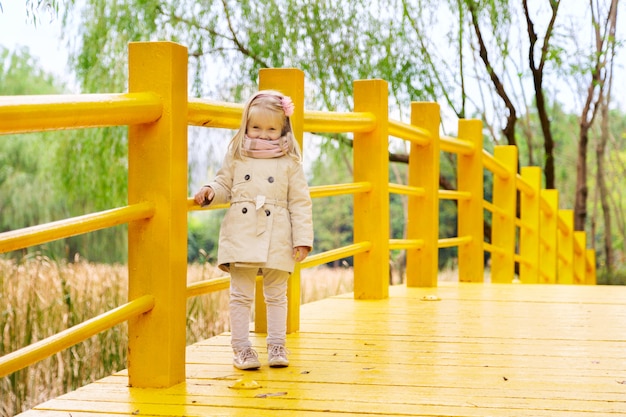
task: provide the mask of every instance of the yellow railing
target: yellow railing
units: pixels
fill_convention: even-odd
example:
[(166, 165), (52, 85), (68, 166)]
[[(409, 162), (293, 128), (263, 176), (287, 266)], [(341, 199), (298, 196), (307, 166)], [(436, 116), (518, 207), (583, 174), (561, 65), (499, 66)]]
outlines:
[[(558, 191), (540, 189), (540, 168), (525, 167), (517, 174), (517, 149), (509, 146), (497, 146), (493, 156), (482, 149), (482, 123), (476, 120), (459, 120), (458, 138), (439, 137), (439, 106), (435, 103), (412, 103), (410, 124), (388, 119), (388, 84), (382, 80), (354, 81), (354, 112), (304, 111), (304, 73), (296, 69), (269, 69), (259, 71), (259, 89), (277, 89), (291, 96), (297, 107), (292, 119), (296, 138), (302, 143), (303, 132), (353, 133), (354, 182), (310, 187), (313, 199), (348, 194), (354, 197), (354, 243), (310, 256), (294, 272), (289, 284), (288, 332), (299, 330), (299, 270), (350, 256), (354, 257), (354, 297), (358, 299), (379, 299), (388, 297), (389, 250), (407, 250), (406, 285), (411, 286), (437, 286), (439, 248), (458, 246), (460, 281), (484, 281), (484, 252), (492, 253), (491, 278), (492, 282), (514, 282), (516, 262), (521, 282), (564, 283), (595, 283), (595, 261), (593, 251), (585, 249), (585, 232), (573, 232), (571, 211), (558, 209)], [(243, 106), (238, 104), (187, 98), (187, 48), (170, 42), (131, 43), (129, 47), (129, 93), (123, 94), (0, 97), (0, 134), (122, 125), (129, 125), (128, 206), (0, 234), (0, 254), (14, 250), (125, 223), (129, 224), (129, 302), (100, 316), (0, 358), (0, 378), (127, 320), (129, 335), (128, 370), (130, 386), (164, 388), (185, 380), (185, 315), (187, 298), (229, 287), (229, 277), (186, 285), (187, 212), (200, 209), (187, 194), (187, 125), (233, 129), (239, 126)], [(408, 184), (389, 184), (388, 144), (390, 135), (410, 142)], [(406, 239), (389, 239), (389, 193), (406, 195), (408, 202)], [(458, 207), (458, 237), (439, 239), (439, 200), (456, 200)], [(439, 151), (457, 153), (457, 190), (439, 190)], [(483, 175), (486, 169), (494, 174), (493, 202), (484, 201)], [(267, 329), (262, 299), (257, 299), (255, 330), (262, 333)], [(485, 242), (483, 227), (486, 209), (492, 213), (492, 242)], [(521, 196), (520, 217), (516, 217), (518, 190)]]

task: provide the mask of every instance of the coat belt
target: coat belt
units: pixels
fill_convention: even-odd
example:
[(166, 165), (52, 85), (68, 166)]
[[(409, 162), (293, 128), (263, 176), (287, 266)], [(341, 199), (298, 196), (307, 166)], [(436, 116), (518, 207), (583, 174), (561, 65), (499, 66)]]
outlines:
[(284, 208), (288, 207), (287, 201), (284, 200), (268, 199), (263, 196), (257, 196), (257, 199), (249, 199), (243, 198), (235, 199), (231, 200), (231, 204), (242, 203), (250, 203), (255, 205), (258, 211), (263, 205), (271, 205), (278, 206)]
[(287, 201), (282, 200), (268, 199), (264, 195), (260, 195), (253, 199), (247, 199), (243, 198), (231, 200), (231, 204), (242, 203), (249, 203), (254, 204), (256, 209), (257, 223), (257, 229), (256, 231), (257, 237), (265, 232), (267, 227), (267, 223), (271, 221), (270, 215), (260, 209), (267, 205), (279, 206), (280, 207), (287, 208)]

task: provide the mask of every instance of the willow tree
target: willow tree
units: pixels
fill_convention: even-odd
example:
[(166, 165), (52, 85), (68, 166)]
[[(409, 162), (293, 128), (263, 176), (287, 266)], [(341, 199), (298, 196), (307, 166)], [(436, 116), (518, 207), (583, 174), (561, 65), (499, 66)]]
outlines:
[[(0, 136), (0, 214), (0, 232), (18, 229), (57, 219), (66, 211), (63, 195), (59, 191), (56, 169), (60, 162), (57, 158), (57, 150), (63, 135), (57, 132), (49, 133), (33, 133), (22, 135), (8, 135)], [(63, 93), (63, 88), (51, 75), (46, 73), (26, 47), (12, 52), (0, 46), (0, 95), (53, 94)], [(30, 250), (42, 252), (51, 257), (63, 254), (63, 242), (53, 242)]]
[[(315, 93), (306, 95), (310, 105), (323, 109), (346, 110), (351, 108), (353, 79), (382, 78), (389, 81), (393, 106), (403, 114), (411, 101), (437, 101), (461, 118), (479, 115), (485, 119), (497, 143), (501, 138), (492, 127), (500, 126), (507, 144), (516, 144), (516, 120), (535, 96), (546, 142), (547, 184), (552, 186), (550, 132), (542, 85), (546, 64), (559, 58), (558, 49), (551, 47), (550, 41), (559, 1), (550, 1), (552, 20), (540, 39), (526, 1), (523, 8), (506, 0), (475, 1), (471, 0), (409, 2), (404, 0), (346, 0), (338, 2), (322, 2), (306, 0), (271, 0), (263, 2), (248, 0), (226, 0), (203, 2), (196, 0), (122, 0), (107, 4), (99, 0), (66, 3), (65, 17), (66, 33), (73, 48), (73, 62), (85, 91), (106, 88), (125, 73), (126, 46), (129, 41), (164, 39), (176, 41), (188, 46), (193, 80), (193, 95), (240, 100), (254, 86), (259, 68), (297, 67), (305, 72), (309, 90)], [(521, 23), (528, 27), (528, 63), (518, 61), (512, 52), (518, 47), (511, 38), (512, 29)], [(535, 84), (535, 95), (519, 93), (519, 85), (531, 77)], [(546, 10), (540, 9), (533, 14), (541, 16)]]
[[(565, 36), (560, 0), (545, 2), (514, 2), (507, 0), (450, 0), (446, 2), (430, 0), (345, 0), (336, 2), (303, 0), (211, 0), (120, 0), (113, 2), (98, 0), (70, 0), (62, 4), (67, 38), (71, 47), (71, 58), (84, 92), (120, 91), (125, 86), (127, 45), (129, 41), (170, 40), (186, 45), (189, 51), (192, 95), (239, 101), (255, 87), (259, 68), (296, 67), (305, 71), (308, 106), (320, 109), (347, 110), (352, 109), (352, 82), (357, 79), (382, 78), (389, 81), (392, 109), (403, 117), (411, 101), (438, 101), (447, 115), (451, 110), (458, 117), (479, 117), (484, 119), (490, 143), (516, 144), (521, 137), (528, 145), (527, 165), (544, 160), (545, 187), (554, 188), (554, 161), (558, 160), (552, 138), (553, 131), (549, 114), (558, 103), (558, 90), (572, 83), (581, 75), (562, 70), (576, 64), (568, 52), (578, 42), (579, 33)], [(99, 137), (103, 147), (111, 139), (120, 151), (125, 138), (122, 132), (116, 139)], [(530, 113), (538, 114), (539, 132), (531, 129), (527, 120)], [(443, 117), (444, 131), (454, 133), (456, 126), (446, 126), (451, 118)], [(405, 155), (391, 155), (392, 160), (407, 160)], [(530, 134), (540, 137), (540, 146), (531, 140)], [(122, 157), (112, 161), (123, 169)]]

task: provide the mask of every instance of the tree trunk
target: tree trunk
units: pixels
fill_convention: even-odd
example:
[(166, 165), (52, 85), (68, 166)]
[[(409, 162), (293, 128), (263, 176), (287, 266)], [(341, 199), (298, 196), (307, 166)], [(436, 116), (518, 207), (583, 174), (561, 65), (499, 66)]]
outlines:
[(555, 178), (554, 149), (554, 142), (550, 127), (550, 122), (543, 96), (543, 91), (537, 91), (536, 97), (537, 101), (537, 109), (541, 124), (541, 126), (544, 138), (544, 146), (545, 162), (544, 166), (545, 188), (548, 189), (556, 189)]
[(545, 33), (540, 56), (539, 64), (537, 65), (535, 61), (535, 46), (538, 39), (534, 28), (534, 24), (530, 17), (527, 0), (523, 0), (523, 5), (527, 26), (527, 30), (529, 37), (529, 66), (532, 73), (534, 86), (537, 111), (544, 139), (544, 144), (545, 162), (544, 169), (545, 185), (546, 189), (555, 189), (554, 142), (550, 126), (550, 119), (549, 117), (542, 85), (543, 79), (543, 72), (548, 54), (551, 35), (552, 35), (560, 1), (556, 1), (550, 2), (552, 13), (551, 18)]
[[(576, 194), (574, 212), (574, 229), (578, 231), (585, 231), (586, 207), (588, 191), (587, 184), (587, 147), (589, 139), (589, 133), (598, 110), (604, 100), (604, 90), (607, 77), (607, 67), (611, 67), (614, 59), (610, 52), (614, 52), (617, 9), (618, 0), (612, 0), (603, 26), (600, 20), (600, 16), (596, 16), (596, 8), (591, 0), (592, 20), (596, 46), (591, 79), (587, 91), (586, 101), (580, 117), (580, 131), (578, 151)], [(605, 32), (601, 33), (602, 28)]]
[(605, 169), (604, 165), (606, 144), (609, 136), (609, 123), (608, 100), (604, 100), (601, 111), (602, 115), (601, 122), (601, 134), (596, 148), (597, 168), (597, 185), (599, 192), (604, 224), (604, 244), (606, 271), (609, 277), (611, 276), (613, 262), (612, 239), (612, 225), (610, 208), (608, 198), (608, 192), (605, 180)]
[(489, 75), (497, 95), (501, 98), (508, 111), (508, 115), (506, 119), (506, 124), (502, 131), (507, 140), (507, 144), (516, 146), (515, 126), (517, 121), (517, 112), (515, 106), (506, 91), (504, 85), (492, 67), (479, 23), (477, 14), (476, 5), (471, 1), (467, 4), (471, 17), (472, 25), (477, 38), (479, 49), (479, 55)]
[(574, 212), (574, 230), (581, 231), (585, 230), (585, 225), (587, 213), (587, 209), (586, 206), (588, 193), (587, 180), (587, 147), (589, 135), (589, 127), (586, 123), (581, 123), (580, 128), (580, 133), (578, 147), (578, 153), (576, 171), (576, 190)]

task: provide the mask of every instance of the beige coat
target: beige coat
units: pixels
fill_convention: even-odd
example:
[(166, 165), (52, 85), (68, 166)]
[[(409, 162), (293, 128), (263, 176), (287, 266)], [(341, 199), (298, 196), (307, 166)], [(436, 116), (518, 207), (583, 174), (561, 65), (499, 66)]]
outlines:
[(218, 266), (226, 271), (231, 263), (276, 269), (292, 272), (296, 263), (291, 255), (295, 246), (313, 246), (312, 205), (308, 187), (302, 165), (289, 156), (269, 159), (258, 159), (246, 157), (237, 160), (228, 152), (214, 181), (208, 184), (216, 192), (211, 204), (231, 203), (221, 225), (218, 250)]

